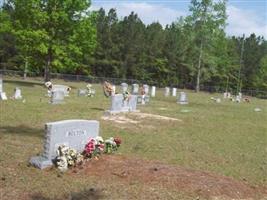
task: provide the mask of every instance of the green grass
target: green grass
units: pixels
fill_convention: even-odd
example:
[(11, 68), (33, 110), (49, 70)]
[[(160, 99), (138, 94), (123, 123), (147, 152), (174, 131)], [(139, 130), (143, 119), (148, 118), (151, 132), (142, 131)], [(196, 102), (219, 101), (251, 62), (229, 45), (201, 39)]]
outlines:
[[(251, 104), (243, 103), (239, 104), (224, 100), (220, 105), (210, 101), (210, 96), (219, 96), (219, 94), (195, 93), (188, 91), (189, 105), (177, 105), (175, 97), (163, 98), (163, 90), (157, 90), (157, 98), (151, 98), (149, 105), (137, 107), (143, 112), (172, 117), (183, 120), (180, 122), (172, 122), (150, 119), (145, 119), (139, 124), (135, 125), (129, 124), (120, 126), (112, 122), (100, 120), (104, 110), (109, 108), (110, 100), (104, 97), (100, 85), (94, 85), (97, 91), (96, 98), (77, 97), (77, 88), (85, 88), (86, 83), (65, 82), (56, 80), (55, 82), (72, 86), (71, 97), (65, 98), (66, 103), (62, 105), (48, 105), (48, 98), (44, 96), (46, 92), (45, 88), (37, 82), (31, 83), (8, 81), (4, 81), (4, 89), (9, 97), (13, 94), (13, 89), (18, 85), (22, 90), (22, 94), (27, 102), (9, 100), (0, 102), (0, 179), (0, 199), (27, 199), (30, 194), (41, 194), (45, 199), (60, 197), (70, 191), (77, 192), (91, 187), (104, 189), (103, 194), (107, 195), (109, 199), (148, 199), (146, 195), (152, 194), (161, 199), (190, 199), (190, 197), (177, 191), (173, 191), (160, 188), (155, 188), (158, 193), (150, 192), (151, 188), (147, 185), (138, 184), (127, 188), (121, 182), (100, 182), (97, 177), (74, 177), (66, 173), (63, 177), (59, 177), (56, 171), (39, 170), (28, 166), (28, 161), (30, 157), (42, 152), (44, 125), (47, 122), (70, 119), (95, 119), (100, 121), (100, 134), (105, 138), (111, 136), (118, 136), (122, 138), (123, 144), (119, 151), (121, 155), (133, 156), (145, 159), (159, 160), (165, 163), (173, 164), (189, 168), (209, 171), (228, 176), (241, 180), (245, 180), (252, 185), (267, 185), (267, 101), (253, 98)], [(253, 112), (256, 107), (262, 108), (262, 112)], [(180, 111), (187, 108), (191, 112), (185, 113)], [(127, 116), (134, 119), (137, 117)]]

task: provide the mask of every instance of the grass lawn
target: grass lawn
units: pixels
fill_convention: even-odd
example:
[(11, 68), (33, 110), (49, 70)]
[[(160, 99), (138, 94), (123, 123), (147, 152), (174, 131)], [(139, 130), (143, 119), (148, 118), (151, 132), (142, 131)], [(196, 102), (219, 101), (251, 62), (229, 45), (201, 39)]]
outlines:
[[(152, 188), (148, 184), (134, 183), (129, 187), (117, 180), (107, 179), (94, 176), (74, 176), (69, 173), (61, 175), (55, 170), (39, 170), (27, 165), (30, 157), (42, 152), (44, 127), (46, 122), (70, 119), (92, 119), (100, 121), (100, 135), (106, 138), (112, 136), (118, 136), (122, 138), (123, 143), (117, 154), (129, 157), (135, 157), (147, 160), (155, 160), (165, 163), (185, 167), (191, 169), (209, 171), (221, 175), (244, 181), (253, 186), (267, 186), (267, 101), (253, 98), (251, 103), (235, 103), (227, 101), (217, 104), (210, 100), (211, 96), (223, 97), (221, 94), (196, 93), (188, 91), (189, 105), (177, 105), (175, 97), (163, 97), (163, 90), (156, 90), (156, 97), (152, 98), (148, 105), (138, 107), (141, 112), (161, 115), (179, 119), (183, 121), (167, 121), (149, 118), (143, 118), (139, 124), (119, 124), (101, 119), (105, 110), (109, 108), (110, 99), (104, 97), (101, 86), (94, 85), (97, 93), (95, 98), (77, 97), (77, 88), (85, 88), (86, 83), (78, 83), (55, 80), (54, 83), (61, 83), (73, 87), (70, 97), (65, 98), (65, 105), (50, 105), (46, 96), (46, 89), (38, 83), (9, 81), (4, 81), (4, 90), (9, 98), (12, 94), (15, 87), (19, 86), (22, 90), (22, 94), (27, 102), (9, 100), (0, 102), (0, 199), (42, 199), (46, 200), (60, 198), (72, 191), (75, 195), (88, 190), (92, 199), (192, 199), (196, 194), (186, 194), (181, 191), (163, 188), (159, 185)], [(126, 115), (131, 119), (139, 121), (138, 116)], [(93, 196), (90, 192), (93, 188), (99, 192), (99, 197), (96, 191)], [(255, 107), (262, 108), (261, 112), (254, 112)], [(191, 112), (180, 112), (185, 109)]]

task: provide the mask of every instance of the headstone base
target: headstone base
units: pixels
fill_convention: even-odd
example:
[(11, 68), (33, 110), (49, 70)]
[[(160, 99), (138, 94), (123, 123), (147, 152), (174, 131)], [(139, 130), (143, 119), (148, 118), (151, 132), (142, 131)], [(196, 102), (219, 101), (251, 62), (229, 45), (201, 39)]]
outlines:
[(183, 105), (188, 104), (188, 102), (176, 102), (179, 104)]
[(7, 100), (7, 97), (5, 92), (0, 92), (0, 100)]
[(30, 164), (40, 169), (43, 169), (48, 167), (53, 166), (53, 164), (52, 160), (48, 160), (48, 159), (42, 156), (35, 156), (37, 157), (32, 157), (30, 160)]
[(129, 110), (125, 110), (117, 111), (106, 110), (104, 114), (105, 115), (115, 115), (120, 113), (135, 112), (140, 112), (140, 110), (131, 110), (133, 111)]

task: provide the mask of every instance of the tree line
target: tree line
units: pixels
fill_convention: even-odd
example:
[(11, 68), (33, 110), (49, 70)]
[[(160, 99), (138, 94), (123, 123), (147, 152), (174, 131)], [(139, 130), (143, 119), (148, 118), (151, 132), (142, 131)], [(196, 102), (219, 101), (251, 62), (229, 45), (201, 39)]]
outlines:
[(267, 90), (267, 41), (261, 36), (257, 36), (253, 33), (248, 36), (227, 36), (225, 30), (227, 17), (226, 12), (226, 0), (215, 1), (209, 0), (192, 0), (189, 9), (189, 15), (178, 19), (170, 24), (163, 27), (158, 21), (145, 25), (134, 11), (124, 18), (119, 18), (114, 8), (106, 12), (103, 8), (97, 11), (89, 11), (91, 4), (90, 0), (7, 0), (2, 6), (0, 12), (0, 64), (2, 69), (13, 69), (25, 71), (25, 75), (29, 72), (39, 75), (44, 75), (46, 81), (50, 79), (50, 72), (106, 77), (143, 80), (148, 83), (156, 83), (160, 86), (179, 86), (198, 90), (203, 86), (213, 86), (227, 90), (238, 91), (252, 88), (262, 90)]

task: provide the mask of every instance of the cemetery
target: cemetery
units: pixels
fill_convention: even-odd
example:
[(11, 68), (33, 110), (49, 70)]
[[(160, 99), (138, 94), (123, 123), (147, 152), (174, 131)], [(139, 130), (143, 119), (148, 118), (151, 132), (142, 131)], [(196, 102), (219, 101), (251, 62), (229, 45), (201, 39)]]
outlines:
[(250, 0), (117, 0), (0, 0), (0, 200), (267, 200), (267, 36), (266, 27), (267, 0), (254, 1)]
[[(261, 199), (266, 193), (266, 175), (265, 151), (266, 145), (266, 110), (267, 104), (266, 100), (252, 98), (249, 104), (244, 101), (237, 103), (224, 98), (224, 94), (197, 93), (177, 88), (177, 96), (169, 95), (166, 99), (166, 88), (158, 88), (155, 96), (145, 105), (138, 105), (136, 98), (140, 91), (134, 95), (136, 113), (124, 109), (123, 92), (129, 91), (121, 85), (109, 85), (112, 90), (108, 99), (103, 93), (103, 84), (91, 84), (98, 95), (88, 100), (77, 95), (78, 91), (87, 84), (83, 82), (67, 82), (72, 89), (67, 98), (61, 90), (54, 92), (59, 92), (64, 103), (58, 103), (58, 98), (48, 97), (46, 87), (41, 83), (20, 81), (4, 76), (2, 87), (8, 96), (14, 93), (14, 88), (19, 87), (27, 101), (1, 101), (0, 149), (2, 153), (0, 170), (1, 180), (1, 199), (64, 199), (68, 195), (84, 195), (83, 191), (89, 196), (99, 195), (106, 200), (108, 195), (115, 199), (127, 199), (132, 197), (150, 199), (158, 198), (177, 199), (190, 199), (199, 197), (203, 199), (216, 197)], [(118, 150), (112, 153), (106, 154), (108, 148), (109, 141), (101, 138), (119, 138), (122, 144)], [(100, 148), (98, 156), (84, 157), (86, 146), (92, 144)], [(63, 80), (52, 80), (59, 85), (66, 85)], [(220, 104), (214, 104), (212, 99), (221, 98)], [(105, 110), (116, 110), (113, 114), (107, 115)], [(62, 185), (66, 190), (58, 192)], [(91, 188), (92, 192), (86, 193)], [(151, 187), (155, 188), (152, 193)], [(116, 92), (112, 91), (116, 87)]]

